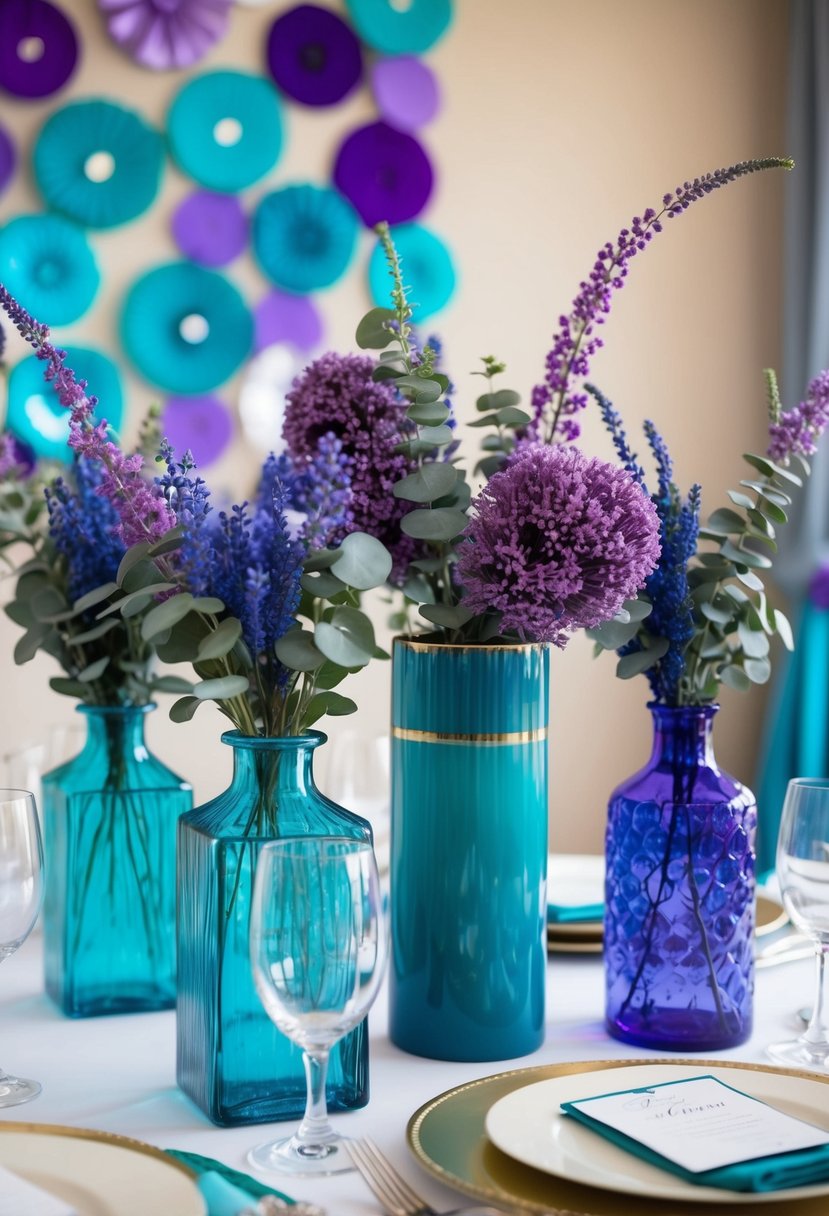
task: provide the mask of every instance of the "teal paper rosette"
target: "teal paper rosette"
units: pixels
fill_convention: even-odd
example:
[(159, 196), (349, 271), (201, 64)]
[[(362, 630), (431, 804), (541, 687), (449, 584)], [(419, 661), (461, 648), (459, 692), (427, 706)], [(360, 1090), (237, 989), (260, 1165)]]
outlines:
[(95, 256), (83, 232), (73, 223), (57, 215), (26, 215), (13, 218), (0, 231), (0, 280), (16, 298), (26, 301), (28, 308), (45, 323), (54, 326), (70, 324), (83, 315), (93, 302), (100, 282), (100, 274)]
[(194, 394), (203, 393), (225, 382), (240, 366), (251, 350), (253, 341), (253, 318), (238, 290), (221, 274), (187, 262), (175, 262), (156, 267), (133, 283), (125, 299), (120, 322), (122, 342), (129, 357), (144, 377), (154, 384), (175, 393)]
[(33, 150), (33, 168), (39, 191), (49, 206), (81, 224), (93, 228), (110, 228), (132, 220), (149, 208), (158, 193), (163, 167), (163, 145), (161, 136), (136, 112), (102, 98), (71, 103), (53, 113), (43, 125)]
[[(71, 452), (67, 445), (69, 434), (69, 412), (60, 402), (52, 384), (43, 380), (44, 364), (34, 355), (30, 355), (15, 366), (9, 375), (6, 427), (33, 449), (40, 458), (65, 462), (71, 460)], [(101, 352), (93, 348), (71, 346), (67, 348), (66, 365), (74, 370), (78, 379), (87, 380), (99, 401), (94, 413), (97, 419), (105, 418), (116, 433), (120, 429), (124, 411), (124, 398), (120, 374), (114, 362)]]
[(430, 49), (443, 35), (450, 26), (453, 14), (452, 0), (410, 0), (404, 5), (394, 0), (346, 0), (346, 5), (360, 38), (371, 47), (387, 55), (420, 54)]
[(182, 171), (210, 190), (225, 193), (236, 193), (260, 180), (276, 164), (282, 149), (283, 137), (281, 111), (278, 95), (272, 84), (261, 77), (237, 71), (216, 71), (199, 76), (187, 83), (176, 96), (168, 116), (168, 132), (172, 154)]
[[(411, 297), (414, 323), (420, 323), (444, 307), (454, 294), (456, 283), (456, 271), (449, 249), (437, 235), (421, 225), (412, 223), (392, 228), (391, 233), (403, 265), (406, 281), (412, 286)], [(386, 307), (390, 305), (388, 268), (382, 245), (378, 243), (372, 253), (368, 267), (369, 288), (374, 304)]]
[(349, 203), (333, 189), (305, 183), (287, 186), (266, 195), (260, 202), (253, 219), (253, 246), (255, 255), (265, 275), (279, 287), (296, 294), (304, 294), (330, 286), (345, 273), (354, 255), (359, 227), (357, 215)]

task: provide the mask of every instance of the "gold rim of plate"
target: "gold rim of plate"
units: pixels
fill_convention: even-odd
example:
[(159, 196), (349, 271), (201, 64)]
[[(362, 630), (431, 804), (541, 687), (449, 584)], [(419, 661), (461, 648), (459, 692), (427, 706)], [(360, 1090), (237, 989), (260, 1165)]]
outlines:
[[(411, 1116), (405, 1133), (409, 1147), (420, 1165), (444, 1184), (474, 1198), (538, 1216), (733, 1216), (734, 1204), (652, 1199), (584, 1186), (522, 1164), (496, 1148), (485, 1135), (485, 1118), (490, 1106), (510, 1092), (542, 1080), (587, 1072), (639, 1065), (667, 1067), (684, 1065), (708, 1069), (741, 1069), (754, 1072), (780, 1074), (829, 1085), (829, 1078), (809, 1071), (779, 1068), (747, 1062), (678, 1057), (674, 1060), (665, 1057), (583, 1061), (536, 1066), (496, 1074), (452, 1088), (426, 1102)], [(762, 1212), (762, 1216), (827, 1216), (826, 1195), (813, 1198), (765, 1202), (760, 1205), (740, 1205), (743, 1213)]]
[(164, 1150), (137, 1139), (120, 1134), (91, 1129), (42, 1123), (1, 1121), (0, 1126), (0, 1133), (32, 1133), (42, 1135), (50, 1135), (101, 1142), (153, 1158), (182, 1173), (192, 1180), (197, 1178), (196, 1171), (175, 1158), (168, 1155)]
[[(549, 951), (567, 953), (601, 953), (603, 936), (602, 921), (590, 921), (559, 924), (553, 923), (547, 925), (547, 943)], [(772, 934), (789, 924), (788, 915), (778, 900), (760, 893), (756, 900), (756, 937), (764, 937)]]

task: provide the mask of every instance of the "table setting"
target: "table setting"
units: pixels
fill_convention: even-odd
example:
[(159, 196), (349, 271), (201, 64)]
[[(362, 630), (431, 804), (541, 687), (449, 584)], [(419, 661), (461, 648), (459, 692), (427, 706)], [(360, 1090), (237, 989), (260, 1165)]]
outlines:
[[(784, 410), (774, 372), (766, 371), (767, 449), (749, 454), (729, 505), (702, 516), (700, 484), (680, 489), (665, 436), (646, 421), (646, 472), (617, 409), (587, 377), (606, 315), (636, 256), (690, 206), (748, 176), (794, 168), (789, 158), (744, 161), (683, 183), (605, 244), (558, 328), (530, 402), (499, 384), (506, 365), (485, 356), (474, 427), (486, 428), (480, 462), (467, 470), (440, 342), (421, 341), (394, 231), (382, 221), (375, 230), (390, 281), (388, 307), (374, 306), (355, 330), (359, 355), (331, 352), (308, 363), (286, 396), (282, 451), (268, 454), (247, 500), (218, 510), (190, 452), (176, 453), (150, 410), (136, 451), (125, 451), (49, 330), (0, 284), (1, 311), (35, 354), (69, 421), (69, 463), (62, 474), (25, 463), (10, 432), (0, 436), (0, 550), (14, 568), (8, 616), (23, 631), (13, 656), (21, 666), (43, 651), (59, 666), (51, 690), (75, 700), (85, 728), (80, 748), (27, 789), (0, 789), (0, 1042), (0, 1184), (0, 1216), (263, 1216), (293, 1207), (298, 1216), (425, 1216), (436, 1212), (686, 1216), (730, 1209), (817, 1216), (829, 1195), (829, 1066), (823, 954), (829, 942), (829, 778), (792, 774), (782, 812), (775, 875), (757, 876), (758, 801), (745, 783), (721, 769), (713, 747), (721, 688), (745, 693), (770, 679), (772, 642), (794, 646), (793, 630), (762, 581), (829, 417), (829, 371), (812, 378), (799, 405)], [(646, 677), (653, 734), (651, 758), (609, 793), (604, 856), (549, 854), (550, 742), (550, 688), (557, 652), (578, 631), (615, 656), (619, 679)], [(212, 701), (229, 723), (219, 742), (233, 758), (230, 785), (195, 807), (191, 784), (146, 747), (144, 721), (166, 693), (174, 732)], [(390, 735), (331, 751), (319, 721), (357, 711), (341, 687), (373, 662), (391, 664)], [(616, 454), (610, 463), (580, 449), (580, 412), (594, 405)], [(368, 594), (380, 591), (394, 606), (390, 648), (379, 643)], [(601, 740), (583, 743), (584, 763), (601, 764)]]

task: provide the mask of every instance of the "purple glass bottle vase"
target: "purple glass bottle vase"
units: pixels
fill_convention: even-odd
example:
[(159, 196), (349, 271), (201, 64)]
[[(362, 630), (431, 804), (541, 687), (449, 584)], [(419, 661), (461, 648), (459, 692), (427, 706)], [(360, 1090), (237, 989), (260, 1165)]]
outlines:
[(606, 1022), (610, 1035), (627, 1042), (659, 1050), (708, 1051), (730, 1048), (746, 1040), (751, 1033), (753, 996), (756, 803), (751, 791), (718, 768), (713, 752), (712, 727), (718, 705), (674, 708), (652, 703), (655, 745), (647, 766), (615, 790), (610, 800), (606, 840), (606, 900), (605, 923)]

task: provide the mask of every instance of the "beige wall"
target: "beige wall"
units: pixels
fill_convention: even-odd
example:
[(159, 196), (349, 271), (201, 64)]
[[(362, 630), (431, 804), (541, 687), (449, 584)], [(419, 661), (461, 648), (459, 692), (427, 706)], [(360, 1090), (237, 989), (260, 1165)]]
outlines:
[[(783, 154), (787, 3), (779, 0), (458, 0), (456, 26), (430, 58), (444, 85), (445, 111), (425, 137), (439, 171), (438, 191), (425, 220), (450, 240), (462, 276), (456, 300), (434, 323), (444, 338), (466, 418), (478, 383), (467, 378), (481, 354), (495, 353), (509, 363), (509, 383), (527, 392), (541, 373), (549, 336), (602, 242), (684, 178), (749, 157)], [(709, 510), (741, 476), (739, 453), (763, 442), (763, 369), (779, 358), (781, 175), (767, 175), (734, 184), (676, 221), (633, 266), (627, 289), (617, 298), (593, 376), (622, 410), (634, 435), (642, 419), (652, 415), (671, 441), (680, 485), (701, 479)], [(563, 850), (600, 849), (607, 792), (646, 758), (649, 734), (645, 682), (616, 682), (609, 657), (593, 662), (588, 643), (580, 637), (553, 658), (552, 843)], [(114, 316), (126, 283), (144, 267), (175, 253), (166, 228), (172, 205), (188, 191), (187, 183), (169, 167), (163, 196), (150, 214), (125, 230), (93, 236), (107, 275), (94, 312), (60, 338), (88, 339), (114, 349)], [(84, 32), (84, 62), (66, 95), (109, 95), (135, 104), (159, 122), (180, 78), (137, 70), (108, 44), (93, 0), (62, 0)], [(20, 670), (10, 660), (16, 630), (0, 623), (3, 692), (0, 701), (0, 752), (37, 737), (47, 723), (71, 718), (71, 705), (47, 691), (48, 663), (41, 659)], [(342, 108), (318, 114), (288, 109), (288, 150), (270, 181), (325, 177), (340, 135), (374, 111), (365, 91)], [(192, 779), (200, 799), (220, 788), (226, 771), (227, 750), (215, 744), (222, 719), (208, 707), (188, 726), (173, 726), (156, 713), (151, 733), (156, 749)], [(753, 776), (763, 695), (756, 690), (744, 698), (726, 696), (717, 739), (720, 762), (745, 779)], [(233, 10), (231, 35), (202, 66), (259, 66), (262, 30), (284, 3)], [(331, 345), (347, 348), (366, 301), (360, 270), (320, 298)], [(379, 663), (353, 683), (362, 707), (355, 723), (364, 734), (385, 729), (389, 668)], [(256, 458), (240, 438), (210, 478), (244, 495), (251, 485)], [(1, 99), (0, 116), (26, 146), (51, 104), (24, 105)], [(0, 200), (0, 218), (35, 207), (33, 186), (23, 179)], [(251, 264), (242, 260), (230, 273), (254, 300), (266, 286)], [(583, 442), (588, 451), (610, 456), (607, 441), (591, 418)], [(153, 395), (148, 386), (130, 383), (132, 418)]]

